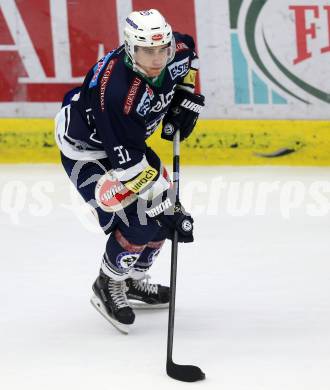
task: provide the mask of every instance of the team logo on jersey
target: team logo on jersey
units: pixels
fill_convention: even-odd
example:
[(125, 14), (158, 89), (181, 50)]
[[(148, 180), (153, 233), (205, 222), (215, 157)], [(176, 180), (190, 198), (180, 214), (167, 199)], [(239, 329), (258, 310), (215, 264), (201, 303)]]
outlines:
[(174, 63), (167, 67), (171, 76), (172, 80), (175, 80), (176, 78), (184, 75), (187, 74), (187, 73), (189, 69), (189, 57), (186, 58), (180, 61)]
[(134, 101), (138, 92), (140, 84), (142, 82), (140, 78), (136, 77), (135, 77), (128, 92), (124, 105), (124, 113), (127, 115), (129, 115), (132, 109)]
[(149, 111), (151, 106), (151, 102), (154, 98), (154, 96), (155, 96), (153, 91), (147, 83), (146, 86), (146, 90), (143, 95), (140, 102), (137, 107), (137, 110), (136, 110), (139, 115), (144, 117)]
[(159, 100), (151, 107), (150, 112), (159, 112), (161, 111), (169, 105), (174, 95), (175, 87), (174, 85), (172, 89), (169, 93), (165, 94), (159, 94)]
[[(157, 99), (154, 101), (155, 95), (151, 88), (146, 84), (146, 90), (142, 97), (140, 102), (136, 110), (139, 115), (144, 117), (148, 112), (155, 112), (157, 113), (161, 111), (169, 105), (174, 95), (175, 85), (169, 93), (165, 94), (161, 94), (157, 95)], [(153, 102), (153, 106), (151, 103)]]
[(119, 254), (116, 259), (116, 264), (119, 269), (125, 270), (129, 269), (135, 264), (138, 259), (140, 255), (140, 253), (124, 252), (123, 252)]

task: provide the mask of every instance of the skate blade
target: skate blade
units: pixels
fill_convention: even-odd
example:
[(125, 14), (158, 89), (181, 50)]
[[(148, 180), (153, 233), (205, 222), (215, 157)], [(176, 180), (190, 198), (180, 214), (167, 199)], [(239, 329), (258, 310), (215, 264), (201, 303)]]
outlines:
[(129, 298), (129, 303), (132, 308), (134, 309), (138, 309), (142, 310), (147, 309), (145, 310), (158, 309), (165, 309), (169, 307), (169, 303), (151, 304), (146, 303), (141, 301), (130, 299)]
[(130, 330), (132, 326), (132, 325), (123, 324), (119, 322), (113, 318), (109, 316), (101, 300), (95, 295), (93, 295), (90, 301), (94, 308), (109, 322), (119, 331), (124, 334), (128, 335)]

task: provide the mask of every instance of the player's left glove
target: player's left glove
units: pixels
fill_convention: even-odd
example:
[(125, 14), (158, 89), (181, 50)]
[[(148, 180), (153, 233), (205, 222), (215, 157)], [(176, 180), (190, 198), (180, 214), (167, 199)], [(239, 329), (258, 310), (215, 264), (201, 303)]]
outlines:
[(186, 139), (192, 132), (195, 126), (200, 113), (204, 105), (205, 97), (202, 95), (191, 93), (185, 90), (177, 89), (169, 108), (163, 120), (163, 125), (161, 137), (172, 142), (174, 135), (179, 128), (180, 132), (180, 141)]
[(193, 232), (193, 225), (194, 221), (191, 215), (185, 211), (181, 203), (176, 203), (173, 210), (173, 214), (169, 215), (163, 214), (159, 215), (158, 219), (162, 225), (166, 227), (168, 232), (167, 238), (173, 240), (173, 230), (176, 230), (178, 233), (178, 242), (189, 243), (194, 241)]
[(169, 189), (165, 195), (165, 193), (160, 195), (151, 201), (147, 202), (148, 209), (145, 210), (146, 214), (151, 218), (158, 220), (159, 224), (166, 229), (168, 239), (173, 239), (173, 233), (175, 229), (178, 233), (178, 242), (189, 243), (194, 241), (193, 232), (193, 224), (194, 220), (190, 214), (186, 212), (180, 202), (175, 202), (175, 196), (173, 189)]

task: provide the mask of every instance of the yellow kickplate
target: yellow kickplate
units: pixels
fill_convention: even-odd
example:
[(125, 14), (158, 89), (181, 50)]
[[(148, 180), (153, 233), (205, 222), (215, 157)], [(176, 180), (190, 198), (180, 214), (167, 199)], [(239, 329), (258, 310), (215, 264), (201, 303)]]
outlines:
[[(183, 164), (194, 165), (291, 165), (330, 166), (330, 121), (271, 120), (200, 120), (193, 134), (181, 144), (181, 159)], [(44, 163), (59, 162), (59, 153), (54, 139), (53, 120), (49, 119), (0, 119), (0, 163)], [(158, 153), (164, 163), (171, 164), (172, 160), (172, 143), (160, 139), (160, 129), (148, 140), (148, 144)]]

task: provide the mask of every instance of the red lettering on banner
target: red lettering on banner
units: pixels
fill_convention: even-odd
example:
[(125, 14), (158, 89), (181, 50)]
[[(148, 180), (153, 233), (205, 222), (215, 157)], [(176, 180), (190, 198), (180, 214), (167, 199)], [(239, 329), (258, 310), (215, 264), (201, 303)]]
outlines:
[[(107, 0), (92, 3), (88, 0), (69, 1), (65, 0), (33, 0), (33, 8), (30, 0), (6, 0), (1, 2), (0, 9), (0, 75), (1, 79), (0, 102), (61, 102), (64, 93), (69, 89), (81, 84), (86, 73), (101, 56), (117, 46), (119, 42), (118, 29), (124, 28), (117, 23), (117, 0)], [(157, 8), (168, 18), (174, 29), (191, 35), (196, 39), (196, 30), (194, 0), (187, 0), (183, 3), (176, 3), (173, 9), (174, 1), (165, 2), (160, 0), (155, 0), (151, 6)], [(150, 1), (138, 0), (132, 0), (133, 9), (150, 9)]]
[(118, 38), (115, 0), (105, 0), (100, 7), (97, 3), (91, 7), (89, 0), (82, 0), (71, 2), (64, 0), (33, 0), (33, 8), (30, 0), (7, 0), (1, 3), (0, 10), (0, 76), (2, 80), (2, 86), (0, 90), (0, 102), (60, 102), (65, 92), (74, 86), (81, 84), (86, 73), (97, 61), (102, 54), (118, 46)]
[(289, 9), (295, 11), (296, 30), (297, 56), (293, 62), (295, 65), (311, 57), (313, 52), (308, 51), (308, 45), (307, 38), (309, 35), (312, 39), (316, 39), (316, 27), (315, 23), (311, 23), (310, 27), (306, 27), (306, 14), (308, 11), (312, 11), (315, 18), (319, 18), (319, 6), (290, 6)]
[(14, 45), (15, 43), (11, 34), (9, 30), (8, 26), (0, 7), (0, 44), (3, 45)]
[[(29, 88), (21, 79), (30, 79), (37, 76), (41, 73), (41, 77), (50, 77), (54, 76), (54, 63), (52, 53), (52, 43), (50, 31), (50, 14), (49, 1), (45, 0), (35, 0), (33, 9), (27, 0), (18, 1), (8, 0), (1, 3), (0, 12), (0, 76), (3, 82), (3, 86), (0, 90), (0, 101), (10, 102), (11, 101), (29, 101)], [(47, 97), (47, 92), (43, 91), (44, 97)], [(40, 101), (49, 101), (45, 98)]]
[(52, 34), (51, 29), (51, 19), (50, 4), (49, 0), (33, 0), (33, 9), (31, 9), (31, 1), (27, 0), (16, 1), (18, 9), (22, 18), (37, 54), (43, 67), (46, 76), (51, 77), (55, 77)]
[(117, 61), (117, 59), (114, 59), (110, 61), (102, 77), (100, 85), (100, 100), (101, 110), (104, 111), (105, 107), (105, 93), (106, 87), (108, 83), (112, 72), (115, 65)]
[(324, 6), (323, 8), (326, 10), (327, 14), (327, 20), (328, 34), (329, 44), (328, 46), (321, 49), (321, 53), (325, 53), (330, 52), (330, 6)]
[(133, 80), (133, 81), (128, 92), (124, 105), (124, 113), (127, 115), (129, 115), (132, 109), (133, 104), (141, 83), (142, 82), (140, 78), (136, 77)]
[(180, 2), (173, 3), (173, 1), (153, 0), (152, 2), (149, 0), (132, 0), (133, 9), (137, 10), (154, 8), (158, 10), (163, 14), (165, 18), (171, 25), (174, 31), (179, 31), (183, 33), (186, 33), (196, 38), (196, 32), (195, 13), (194, 0), (187, 0)]
[[(72, 73), (73, 77), (78, 77), (86, 74), (93, 64), (105, 54), (115, 48), (119, 45), (118, 26), (116, 4), (116, 0), (107, 0), (91, 2), (90, 0), (81, 0), (77, 1), (68, 1), (69, 25), (69, 30), (70, 46), (72, 61)], [(101, 52), (104, 47), (104, 53)]]

